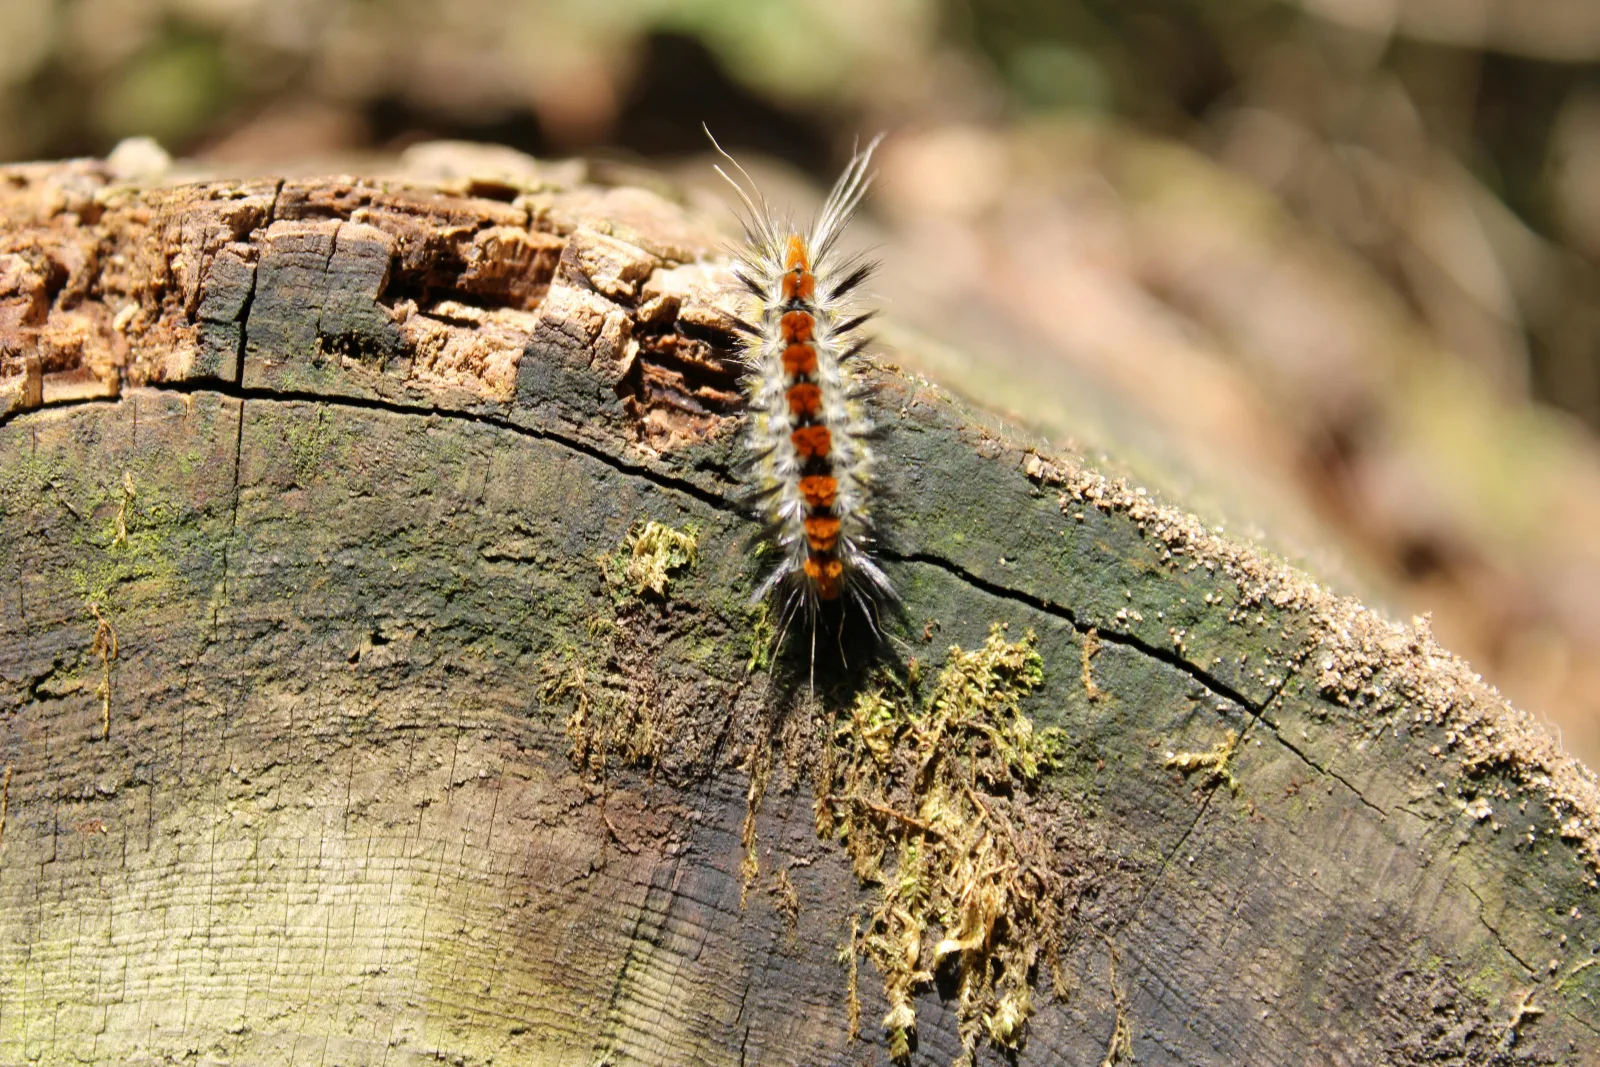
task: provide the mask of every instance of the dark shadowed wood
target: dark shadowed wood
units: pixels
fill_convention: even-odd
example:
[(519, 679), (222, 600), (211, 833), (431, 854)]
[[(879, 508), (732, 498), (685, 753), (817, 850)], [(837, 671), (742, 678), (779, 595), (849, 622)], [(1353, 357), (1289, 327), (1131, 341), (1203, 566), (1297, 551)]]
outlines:
[[(882, 976), (858, 959), (861, 1037), (850, 1037), (850, 971), (838, 951), (881, 890), (858, 882), (842, 843), (817, 836), (812, 777), (836, 717), (873, 679), (825, 680), (814, 701), (765, 662), (770, 622), (746, 601), (758, 572), (738, 502), (738, 390), (718, 312), (717, 234), (656, 195), (463, 148), (422, 152), (400, 176), (122, 184), (98, 162), (10, 168), (0, 178), (0, 1062), (851, 1064), (886, 1061)], [(1033, 725), (1064, 730), (1061, 757), (1013, 808), (1035, 822), (1076, 903), (1056, 942), (1060, 990), (1041, 975), (1018, 1062), (1181, 1064), (1600, 1064), (1595, 780), (1421, 631), (1390, 625), (1278, 563), (1068, 458), (1036, 454), (1027, 436), (891, 369), (877, 369), (888, 569), (905, 601), (893, 629), (925, 675), (991, 632), (1036, 633), (1044, 680), (1021, 703)], [(953, 991), (937, 981), (918, 989), (915, 1063), (948, 1064), (962, 1052)], [(626, 576), (628, 546), (652, 520), (696, 538), (658, 597)]]

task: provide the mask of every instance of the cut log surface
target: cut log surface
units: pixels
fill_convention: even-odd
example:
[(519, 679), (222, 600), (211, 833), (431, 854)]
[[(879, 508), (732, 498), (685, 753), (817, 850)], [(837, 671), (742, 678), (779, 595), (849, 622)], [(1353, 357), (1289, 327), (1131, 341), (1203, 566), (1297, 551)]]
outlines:
[[(884, 364), (874, 369), (887, 570), (901, 596), (898, 660), (810, 691), (749, 598), (760, 573), (738, 479), (740, 406), (716, 231), (667, 199), (587, 172), (459, 146), (425, 146), (386, 178), (126, 178), (102, 162), (29, 165), (0, 170), (0, 1063), (884, 1064), (902, 1037), (910, 1062), (1057, 1064), (1600, 1064), (1600, 794), (1593, 776), (1415, 625), (1396, 626), (1266, 555)], [(897, 750), (954, 705), (952, 671), (976, 649), (1037, 652), (1012, 728), (1053, 744), (1038, 768), (998, 760), (1001, 734), (977, 728), (971, 778), (934, 804)], [(982, 931), (963, 927), (977, 891), (912, 926), (891, 913), (912, 856), (944, 856), (935, 881), (988, 849), (1013, 860), (961, 876), (999, 893)], [(1042, 927), (1017, 911), (1019, 870), (1060, 906)], [(900, 1017), (884, 932), (911, 929), (901, 987), (915, 1019)], [(858, 733), (858, 769), (880, 792), (827, 796)], [(1038, 956), (1003, 964), (1030, 929)], [(923, 771), (958, 748), (932, 740)]]

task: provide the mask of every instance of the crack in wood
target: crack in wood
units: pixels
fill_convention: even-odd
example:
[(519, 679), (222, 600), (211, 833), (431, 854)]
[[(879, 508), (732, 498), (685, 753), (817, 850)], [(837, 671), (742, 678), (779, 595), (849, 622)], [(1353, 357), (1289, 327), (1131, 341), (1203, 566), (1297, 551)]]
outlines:
[[(1195, 817), (1170, 849), (1164, 854), (1160, 865), (1151, 877), (1148, 885), (1128, 914), (1126, 921), (1119, 924), (1125, 929), (1132, 926), (1142, 913), (1150, 898), (1159, 886), (1172, 862), (1176, 858), (1199, 825), (1209, 809), (1212, 800), (1224, 783), (1221, 779), (1214, 779), (1209, 785), (1202, 787), (1204, 796)], [(1243, 744), (1256, 720), (1252, 718), (1239, 738), (1239, 745)]]
[(1268, 719), (1264, 711), (1257, 716), (1272, 732), (1277, 741), (1312, 769), (1337, 781), (1344, 786), (1364, 805), (1378, 815), (1381, 820), (1388, 820), (1388, 814), (1385, 810), (1367, 799), (1365, 795), (1340, 773), (1318, 763), (1284, 736), (1278, 724)]
[[(229, 386), (212, 380), (152, 384), (157, 391), (185, 394), (212, 393), (240, 401), (240, 442), (242, 446), (244, 403), (249, 400), (310, 403), (411, 416), (425, 416), (473, 423), (556, 444), (598, 461), (623, 474), (644, 478), (663, 488), (680, 492), (719, 512), (744, 517), (747, 513), (737, 502), (710, 491), (693, 482), (644, 465), (629, 462), (594, 445), (549, 430), (520, 425), (494, 415), (422, 404), (408, 404), (379, 398), (255, 387)], [(1074, 610), (1039, 596), (985, 579), (953, 561), (925, 552), (899, 553), (886, 549), (880, 553), (884, 560), (933, 566), (976, 589), (1064, 620), (1080, 635), (1095, 629), (1100, 640), (1129, 648), (1191, 676), (1214, 695), (1235, 704), (1257, 718), (1295, 672), (1286, 669), (1261, 701), (1252, 699), (1192, 661), (1129, 633), (1080, 619)], [(71, 402), (60, 406), (115, 402), (98, 398)], [(235, 519), (238, 481), (235, 470)], [(1382, 810), (1362, 799), (1382, 815)]]
[[(990, 581), (951, 561), (928, 553), (899, 553), (885, 549), (881, 554), (885, 560), (924, 564), (936, 567), (974, 588), (999, 598), (1026, 605), (1039, 612), (1067, 621), (1080, 636), (1095, 630), (1098, 639), (1128, 648), (1189, 675), (1216, 696), (1239, 706), (1256, 717), (1267, 701), (1256, 702), (1193, 662), (1129, 633), (1106, 628), (1103, 624), (1082, 621), (1072, 609), (1036, 595)], [(1283, 686), (1285, 678), (1268, 692), (1273, 694)]]
[(1538, 984), (1544, 984), (1544, 979), (1541, 970), (1522, 958), (1510, 945), (1500, 930), (1485, 917), (1484, 912), (1486, 905), (1482, 897), (1474, 887), (1463, 878), (1453, 879), (1474, 898), (1478, 906), (1476, 917), (1480, 923), (1491, 935), (1495, 941), (1506, 954), (1527, 972), (1530, 977)]

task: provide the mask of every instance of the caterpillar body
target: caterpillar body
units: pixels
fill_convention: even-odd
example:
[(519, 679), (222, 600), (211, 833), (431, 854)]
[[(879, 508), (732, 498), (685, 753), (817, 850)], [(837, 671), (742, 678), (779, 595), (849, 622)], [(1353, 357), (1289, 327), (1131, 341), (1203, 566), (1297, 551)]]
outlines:
[(775, 216), (745, 170), (712, 139), (713, 144), (743, 181), (716, 167), (743, 201), (745, 241), (735, 258), (734, 273), (747, 298), (747, 313), (732, 320), (740, 336), (748, 414), (746, 437), (753, 498), (764, 524), (762, 537), (779, 558), (751, 598), (757, 602), (781, 590), (779, 641), (797, 614), (804, 614), (814, 634), (827, 606), (837, 604), (858, 608), (875, 631), (877, 604), (895, 597), (888, 578), (873, 559), (871, 420), (864, 404), (867, 393), (850, 368), (869, 342), (859, 330), (874, 314), (855, 305), (855, 294), (875, 266), (861, 257), (841, 255), (836, 242), (871, 183), (870, 159), (882, 136), (854, 155), (810, 226), (803, 230)]

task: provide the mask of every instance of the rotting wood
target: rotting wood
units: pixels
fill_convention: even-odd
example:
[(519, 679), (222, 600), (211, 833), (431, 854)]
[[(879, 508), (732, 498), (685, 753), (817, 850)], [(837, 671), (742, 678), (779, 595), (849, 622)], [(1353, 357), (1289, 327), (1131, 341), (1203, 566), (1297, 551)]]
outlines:
[[(884, 895), (814, 823), (817, 775), (854, 700), (882, 681), (913, 694), (960, 649), (982, 649), (993, 625), (1036, 635), (1042, 678), (1018, 703), (1029, 725), (1067, 739), (1028, 788), (962, 794), (1018, 855), (1052, 854), (1068, 905), (1047, 978), (984, 1023), (1032, 1063), (1600, 1063), (1596, 781), (1418, 627), (1395, 627), (1269, 558), (898, 373), (881, 369), (890, 572), (903, 596), (914, 667), (807, 695), (779, 685), (751, 642), (761, 632), (736, 478), (738, 390), (716, 311), (716, 234), (654, 194), (587, 183), (580, 169), (526, 163), (481, 178), (468, 148), (420, 151), (436, 174), (119, 184), (95, 161), (5, 169), (0, 193), (0, 690), (4, 836), (0, 838), (0, 1060), (51, 1063), (210, 1056), (238, 1061), (691, 1063), (849, 1063), (883, 1054), (886, 976), (857, 947)], [(975, 1031), (952, 989), (909, 975), (914, 1063), (953, 1063)], [(602, 569), (650, 524), (694, 534), (694, 550), (661, 586), (617, 583)], [(917, 775), (883, 772), (895, 795), (854, 798), (908, 838), (929, 819)], [(983, 958), (977, 933), (932, 923), (912, 962)], [(1221, 751), (1239, 792), (1166, 766), (1169, 754)], [(867, 724), (856, 759), (906, 759), (892, 732)], [(101, 620), (116, 633), (116, 691), (102, 696)], [(1011, 874), (998, 857), (973, 884)]]

